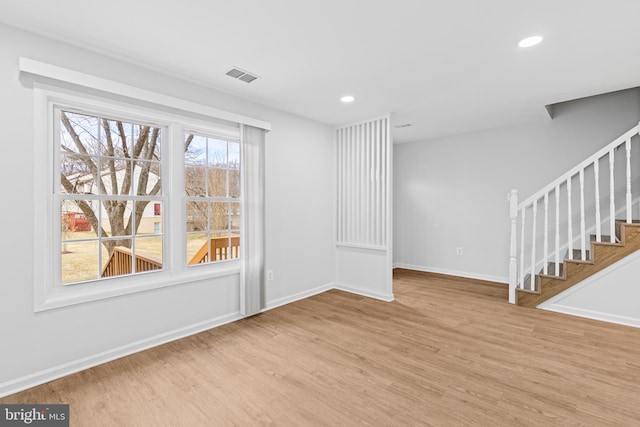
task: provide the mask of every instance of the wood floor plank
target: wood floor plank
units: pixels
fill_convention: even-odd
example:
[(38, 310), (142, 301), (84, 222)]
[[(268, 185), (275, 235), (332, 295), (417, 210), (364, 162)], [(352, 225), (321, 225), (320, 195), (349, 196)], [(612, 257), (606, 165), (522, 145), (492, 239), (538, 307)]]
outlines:
[(72, 426), (250, 426), (255, 425), (300, 426), (476, 425), (481, 426), (577, 426), (640, 425), (640, 329), (507, 304), (507, 287), (500, 284), (397, 269), (394, 273), (395, 302), (387, 303), (335, 290), (96, 367), (1, 399), (0, 403), (70, 403)]

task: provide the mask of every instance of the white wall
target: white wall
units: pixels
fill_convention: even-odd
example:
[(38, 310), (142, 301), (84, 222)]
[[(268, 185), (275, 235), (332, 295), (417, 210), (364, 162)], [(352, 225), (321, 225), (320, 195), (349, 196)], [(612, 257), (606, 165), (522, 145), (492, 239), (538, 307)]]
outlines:
[[(394, 146), (394, 265), (404, 267), (505, 282), (508, 275), (509, 224), (507, 194), (513, 188), (518, 189), (521, 201), (589, 156), (638, 123), (640, 119), (640, 92), (634, 89), (558, 104), (554, 107), (554, 119), (524, 126), (498, 129)], [(462, 255), (456, 255), (456, 247), (462, 247)]]
[(640, 327), (640, 280), (640, 252), (639, 250), (587, 279), (579, 284), (557, 295), (539, 306), (539, 308), (590, 318), (633, 326)]
[(38, 313), (33, 312), (33, 275), (31, 265), (33, 253), (33, 165), (33, 98), (31, 88), (19, 80), (18, 57), (23, 56), (271, 122), (273, 130), (266, 137), (266, 270), (274, 270), (274, 281), (267, 281), (263, 304), (270, 307), (331, 287), (334, 275), (333, 236), (333, 208), (332, 129), (324, 125), (171, 77), (11, 28), (0, 24), (0, 122), (1, 136), (0, 175), (5, 203), (0, 215), (4, 248), (0, 266), (3, 275), (0, 290), (0, 395), (147, 346), (239, 317), (239, 280), (237, 275), (119, 297), (107, 300)]

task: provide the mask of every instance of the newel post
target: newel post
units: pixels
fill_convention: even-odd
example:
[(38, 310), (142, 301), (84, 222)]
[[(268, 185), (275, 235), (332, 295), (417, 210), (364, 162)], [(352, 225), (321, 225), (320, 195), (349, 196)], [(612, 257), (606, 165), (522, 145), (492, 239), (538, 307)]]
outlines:
[(509, 271), (509, 303), (514, 304), (516, 303), (517, 271), (517, 234), (516, 230), (518, 211), (518, 197), (517, 190), (513, 189), (508, 195), (510, 210), (511, 227), (510, 234)]

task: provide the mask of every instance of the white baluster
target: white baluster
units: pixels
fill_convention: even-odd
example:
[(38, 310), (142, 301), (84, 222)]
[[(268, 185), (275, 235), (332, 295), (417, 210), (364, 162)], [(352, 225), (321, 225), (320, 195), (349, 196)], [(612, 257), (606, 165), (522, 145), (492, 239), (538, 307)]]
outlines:
[(362, 133), (361, 135), (362, 125), (354, 125), (355, 141), (355, 157), (352, 166), (354, 169), (354, 191), (357, 196), (356, 197), (354, 209), (354, 232), (356, 236), (356, 241), (359, 243), (367, 243), (366, 236), (363, 236), (362, 229), (362, 225), (363, 223), (361, 214), (362, 212), (361, 207), (361, 203), (363, 199), (361, 196), (362, 192), (361, 185), (363, 181), (361, 174), (362, 174), (362, 166), (361, 161), (363, 157), (362, 151), (364, 147)]
[(615, 162), (614, 155), (614, 150), (612, 149), (609, 153), (610, 177), (610, 241), (615, 243), (615, 196), (614, 173), (614, 166)]
[(517, 243), (516, 239), (517, 233), (517, 218), (518, 208), (517, 210), (518, 201), (517, 190), (512, 190), (509, 196), (510, 208), (511, 228), (509, 274), (509, 303), (516, 304), (517, 269)]
[(337, 170), (337, 180), (338, 184), (337, 191), (337, 222), (336, 239), (338, 243), (342, 241), (341, 235), (342, 223), (341, 217), (342, 207), (342, 191), (341, 187), (342, 179), (342, 155), (341, 150), (342, 130), (337, 130), (336, 135), (336, 157), (338, 165)]
[(573, 247), (572, 224), (572, 186), (571, 177), (567, 177), (567, 197), (568, 203), (567, 207), (568, 241), (568, 259), (573, 259)]
[(556, 206), (555, 229), (555, 275), (558, 276), (560, 275), (559, 271), (560, 261), (560, 187), (558, 184), (555, 189), (555, 202)]
[(626, 143), (626, 205), (626, 222), (631, 224), (632, 220), (632, 205), (631, 182), (631, 140), (627, 138)]
[(537, 212), (537, 208), (538, 202), (536, 199), (533, 203), (533, 215), (532, 222), (533, 220), (532, 235), (532, 242), (531, 265), (531, 290), (535, 290), (535, 268), (536, 262), (535, 258), (536, 252), (536, 232)]
[(595, 215), (596, 237), (596, 241), (601, 243), (601, 217), (600, 206), (599, 183), (599, 159), (594, 160), (594, 170), (595, 192)]
[(544, 198), (544, 236), (543, 255), (544, 253), (543, 260), (543, 274), (548, 275), (548, 261), (547, 263), (548, 257), (548, 208), (549, 200), (548, 193), (545, 193)]
[(520, 288), (524, 288), (524, 275), (525, 267), (524, 269), (525, 247), (525, 233), (526, 211), (526, 206), (521, 209), (521, 237), (520, 260), (520, 265), (519, 274), (520, 274), (518, 286)]
[(584, 191), (584, 169), (581, 169), (579, 173), (580, 191), (580, 231), (581, 235), (580, 237), (581, 243), (581, 259), (586, 261), (586, 247), (585, 214)]

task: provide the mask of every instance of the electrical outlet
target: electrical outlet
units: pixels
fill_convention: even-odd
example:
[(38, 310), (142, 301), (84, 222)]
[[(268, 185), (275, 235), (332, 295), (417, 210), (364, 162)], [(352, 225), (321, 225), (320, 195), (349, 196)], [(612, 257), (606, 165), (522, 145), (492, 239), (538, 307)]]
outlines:
[(462, 247), (456, 247), (456, 255), (462, 255)]
[(268, 277), (266, 277), (268, 281), (272, 281), (274, 278), (274, 274), (272, 270), (268, 270), (266, 276)]

